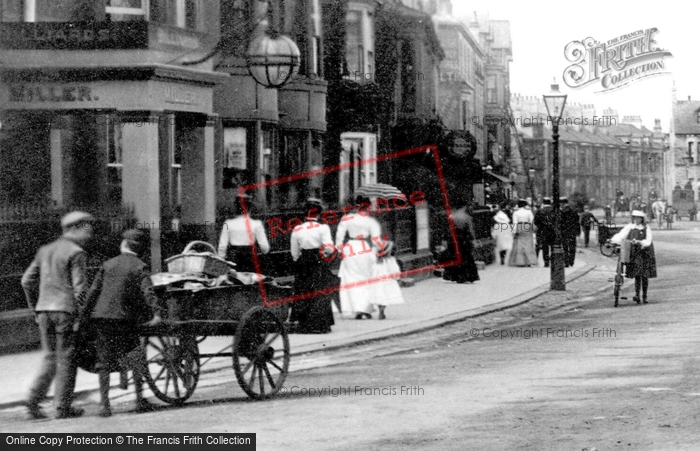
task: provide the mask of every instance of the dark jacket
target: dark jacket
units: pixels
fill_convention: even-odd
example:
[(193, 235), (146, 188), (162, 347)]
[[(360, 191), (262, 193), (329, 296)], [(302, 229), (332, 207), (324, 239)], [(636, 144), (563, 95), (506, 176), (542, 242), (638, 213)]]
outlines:
[(593, 222), (594, 222), (599, 225), (599, 222), (595, 217), (590, 211), (585, 211), (581, 214), (580, 221), (580, 225), (585, 228), (589, 228), (591, 227)]
[(21, 283), (26, 295), (29, 308), (39, 311), (58, 311), (72, 313), (78, 313), (80, 309), (81, 296), (87, 287), (86, 272), (86, 254), (79, 245), (67, 238), (61, 237), (55, 241), (40, 248), (31, 264), (23, 275)]
[(579, 215), (571, 206), (567, 205), (561, 209), (561, 233), (563, 239), (570, 238), (568, 239), (576, 238), (581, 232), (580, 228)]
[(534, 220), (534, 224), (537, 229), (536, 236), (540, 243), (548, 242), (553, 243), (556, 235), (554, 209), (549, 205), (544, 205), (535, 215)]
[(133, 323), (141, 323), (150, 320), (157, 307), (157, 300), (152, 291), (152, 283), (147, 270), (147, 265), (134, 254), (124, 253), (105, 262), (99, 272), (98, 272), (87, 296), (87, 303), (84, 314), (96, 318), (123, 320)]

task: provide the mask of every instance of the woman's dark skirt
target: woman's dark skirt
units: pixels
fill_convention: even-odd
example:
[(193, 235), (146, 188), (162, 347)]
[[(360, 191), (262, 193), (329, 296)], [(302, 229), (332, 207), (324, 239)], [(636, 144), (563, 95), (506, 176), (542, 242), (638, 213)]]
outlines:
[[(236, 263), (235, 270), (242, 272), (257, 272), (254, 263), (252, 250), (250, 245), (240, 246), (235, 246), (229, 245), (227, 252), (227, 260)], [(258, 259), (260, 255), (258, 251)]]
[(649, 247), (643, 248), (639, 245), (634, 245), (630, 251), (630, 261), (626, 265), (626, 277), (631, 278), (640, 277), (653, 278), (657, 277), (655, 254), (653, 243)]
[[(302, 254), (296, 263), (294, 288), (296, 296), (328, 288), (337, 287), (340, 279), (331, 272), (329, 264), (321, 258), (319, 249), (302, 250)], [(334, 323), (331, 303), (334, 297), (338, 295), (337, 291), (332, 293), (322, 294), (301, 300), (297, 300), (292, 303), (291, 321), (298, 321), (298, 333), (327, 333), (331, 331), (331, 327)]]
[[(459, 237), (459, 242), (461, 253), (461, 257), (462, 263), (457, 265), (446, 267), (443, 274), (443, 280), (452, 281), (459, 283), (472, 282), (479, 280), (478, 270), (473, 257), (473, 248), (471, 238), (467, 233), (466, 236)], [(451, 255), (453, 260), (457, 258), (457, 254), (453, 249)]]

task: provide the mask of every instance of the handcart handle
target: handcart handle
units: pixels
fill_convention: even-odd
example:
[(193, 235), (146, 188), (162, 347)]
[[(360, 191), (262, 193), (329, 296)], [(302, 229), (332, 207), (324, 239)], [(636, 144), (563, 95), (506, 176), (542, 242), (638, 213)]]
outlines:
[(193, 241), (189, 243), (188, 243), (184, 249), (182, 254), (187, 253), (189, 253), (191, 250), (195, 245), (201, 245), (206, 246), (208, 250), (214, 254), (218, 253), (217, 252), (213, 245), (207, 242), (201, 241)]

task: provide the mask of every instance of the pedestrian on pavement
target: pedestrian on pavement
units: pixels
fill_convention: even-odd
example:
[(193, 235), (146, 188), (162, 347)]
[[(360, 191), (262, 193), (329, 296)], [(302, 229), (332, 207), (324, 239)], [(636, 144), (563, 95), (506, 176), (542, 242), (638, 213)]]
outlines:
[(665, 199), (662, 200), (658, 199), (652, 203), (652, 211), (655, 218), (657, 222), (657, 228), (660, 229), (662, 228), (663, 219), (665, 212)]
[(341, 279), (340, 302), (342, 312), (354, 312), (356, 320), (367, 318), (371, 320), (372, 303), (374, 299), (373, 286), (366, 283), (372, 277), (373, 265), (375, 264), (377, 251), (382, 251), (387, 240), (381, 234), (381, 228), (379, 222), (374, 218), (370, 216), (372, 205), (369, 198), (365, 196), (356, 196), (352, 205), (352, 209), (347, 211), (341, 220), (337, 230), (335, 242), (338, 254), (342, 260), (338, 274)]
[(460, 261), (460, 263), (445, 268), (443, 275), (444, 280), (460, 283), (472, 283), (479, 280), (478, 270), (474, 261), (473, 252), (475, 248), (475, 235), (471, 208), (467, 201), (461, 201), (456, 204), (457, 209), (452, 212), (452, 219), (456, 229), (457, 241), (457, 248), (454, 242), (449, 242), (452, 249), (452, 259)]
[[(319, 224), (319, 217), (324, 209), (321, 200), (314, 198), (308, 198), (304, 207), (306, 214), (305, 222), (293, 230), (291, 236), (291, 254), (295, 264), (294, 288), (295, 294), (299, 296), (334, 287), (339, 285), (338, 277), (331, 272), (330, 263), (335, 252), (330, 227), (326, 224)], [(330, 333), (334, 321), (331, 303), (338, 292), (333, 292), (295, 301), (292, 305), (290, 320), (299, 324), (296, 332), (306, 334), (319, 334)]]
[(672, 205), (667, 205), (669, 206), (666, 206), (664, 217), (666, 222), (666, 228), (668, 229), (672, 229), (672, 225), (674, 221), (674, 215), (677, 213)]
[(372, 277), (382, 280), (373, 285), (376, 291), (374, 304), (378, 307), (379, 311), (378, 320), (386, 320), (385, 309), (387, 305), (400, 305), (405, 303), (398, 281), (396, 280), (401, 272), (401, 270), (395, 257), (395, 247), (393, 241), (387, 241), (384, 249), (378, 252), (376, 262), (373, 268)]
[(604, 207), (605, 220), (606, 224), (611, 224), (613, 216), (612, 215), (612, 209), (610, 205), (609, 204)]
[(259, 220), (252, 219), (248, 211), (244, 211), (243, 202), (248, 202), (250, 198), (246, 195), (238, 195), (234, 204), (233, 218), (225, 221), (223, 225), (218, 247), (218, 255), (236, 264), (236, 270), (242, 272), (257, 272), (253, 256), (253, 249), (256, 249), (256, 254), (266, 254), (270, 251), (270, 247), (263, 223)]
[(542, 209), (535, 214), (534, 223), (536, 230), (536, 255), (539, 256), (539, 252), (542, 251), (544, 266), (549, 268), (550, 262), (551, 250), (556, 238), (555, 216), (552, 206), (552, 202), (550, 198), (545, 198), (543, 201)]
[(61, 221), (63, 235), (53, 242), (40, 248), (31, 264), (25, 272), (21, 282), (30, 308), (35, 311), (35, 320), (39, 326), (43, 357), (40, 369), (31, 387), (27, 406), (30, 417), (36, 419), (47, 418), (40, 406), (48, 391), (55, 376), (54, 404), (57, 419), (78, 417), (85, 413), (83, 409), (72, 407), (73, 395), (77, 370), (75, 354), (75, 341), (78, 324), (77, 319), (81, 308), (86, 287), (86, 255), (82, 247), (93, 237), (93, 216), (86, 212), (74, 211), (64, 216)]
[(518, 201), (518, 208), (513, 214), (513, 246), (509, 260), (509, 266), (528, 267), (538, 265), (537, 256), (535, 251), (534, 236), (534, 216), (527, 206), (527, 201), (522, 199)]
[(496, 213), (493, 217), (494, 224), (493, 224), (491, 234), (496, 243), (496, 253), (500, 259), (501, 265), (504, 265), (509, 251), (511, 251), (513, 244), (513, 236), (509, 217), (504, 211), (506, 204), (502, 202), (497, 208)]
[(574, 265), (576, 254), (577, 238), (581, 233), (578, 213), (569, 204), (568, 199), (565, 197), (560, 198), (561, 210), (561, 221), (560, 225), (563, 249), (565, 258), (565, 267), (570, 267)]
[(621, 244), (623, 240), (628, 240), (632, 241), (632, 247), (630, 251), (630, 259), (626, 266), (626, 277), (635, 279), (635, 295), (634, 300), (637, 304), (641, 303), (648, 304), (647, 296), (649, 279), (657, 277), (655, 254), (652, 239), (651, 227), (647, 224), (645, 214), (640, 211), (633, 211), (631, 214), (632, 223), (627, 225), (618, 233), (611, 238), (611, 241), (617, 244)]
[(161, 322), (160, 310), (152, 290), (152, 284), (146, 264), (140, 258), (149, 245), (149, 236), (141, 230), (131, 229), (123, 233), (120, 248), (121, 254), (105, 262), (98, 272), (86, 297), (86, 304), (81, 316), (85, 318), (90, 318), (97, 333), (96, 345), (97, 353), (97, 363), (96, 368), (99, 372), (99, 382), (101, 401), (100, 416), (109, 418), (112, 414), (109, 398), (110, 373), (132, 370), (136, 397), (136, 412), (144, 412), (152, 410), (153, 406), (143, 398), (142, 387), (146, 375), (147, 365), (140, 351), (140, 334), (138, 329), (142, 324), (153, 325)]
[(600, 223), (590, 210), (590, 206), (586, 205), (583, 212), (580, 217), (580, 226), (583, 231), (584, 239), (584, 246), (587, 247), (589, 246), (590, 231), (593, 223), (600, 227)]

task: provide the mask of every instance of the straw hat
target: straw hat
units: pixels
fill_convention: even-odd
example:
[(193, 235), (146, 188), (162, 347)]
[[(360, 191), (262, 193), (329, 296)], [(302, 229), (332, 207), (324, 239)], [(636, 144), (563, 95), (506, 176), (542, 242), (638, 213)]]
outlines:
[(641, 217), (646, 220), (646, 214), (643, 212), (639, 210), (633, 210), (631, 214), (632, 217)]
[(66, 228), (81, 223), (87, 223), (94, 222), (95, 218), (90, 214), (86, 212), (82, 211), (74, 211), (67, 214), (62, 218), (61, 223), (61, 227)]

